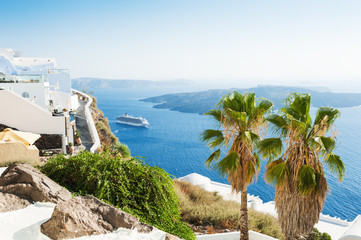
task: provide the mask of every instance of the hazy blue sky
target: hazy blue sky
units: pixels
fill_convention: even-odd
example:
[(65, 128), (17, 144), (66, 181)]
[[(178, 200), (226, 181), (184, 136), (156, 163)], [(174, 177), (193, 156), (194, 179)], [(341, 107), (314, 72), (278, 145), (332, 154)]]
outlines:
[(125, 1), (74, 1), (0, 0), (0, 47), (10, 48), (23, 51), (25, 56), (55, 57), (60, 67), (69, 68), (73, 77), (94, 77), (163, 80), (173, 79), (210, 80), (220, 82), (234, 82), (231, 84), (284, 83), (296, 85), (324, 85), (328, 83), (345, 85), (361, 81), (361, 0), (289, 0), (285, 1), (273, 0), (254, 0), (242, 1), (214, 0), (144, 1), (131, 0)]

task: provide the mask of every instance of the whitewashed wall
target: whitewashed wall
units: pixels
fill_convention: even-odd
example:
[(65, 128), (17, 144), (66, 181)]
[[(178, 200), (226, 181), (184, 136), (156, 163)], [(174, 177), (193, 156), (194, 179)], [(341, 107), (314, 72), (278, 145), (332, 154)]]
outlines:
[(0, 123), (17, 128), (22, 131), (27, 131), (40, 134), (58, 134), (65, 135), (65, 116), (53, 117), (50, 112), (32, 103), (18, 95), (12, 92), (4, 90), (0, 90)]
[(79, 107), (80, 105), (79, 103), (78, 96), (76, 95), (72, 95), (71, 98), (71, 110), (72, 108), (75, 112)]
[(30, 97), (28, 99), (34, 102), (40, 106), (45, 108), (46, 106), (45, 92), (44, 83), (0, 83), (0, 87), (2, 87), (6, 89), (10, 89), (12, 91), (16, 93), (20, 96), (25, 92), (29, 93)]
[(60, 88), (56, 90), (59, 91), (69, 93), (71, 92), (71, 81), (69, 73), (64, 72), (61, 72), (57, 73), (52, 73), (48, 74), (48, 79), (50, 87), (51, 86), (57, 86)]
[(85, 106), (85, 114), (88, 124), (90, 133), (92, 137), (94, 143), (90, 150), (90, 152), (96, 152), (98, 148), (100, 148), (101, 145), (99, 136), (93, 119), (90, 110), (90, 105), (91, 105), (93, 101), (92, 97), (91, 97), (88, 95), (79, 91), (72, 89), (73, 92), (76, 93), (80, 94), (86, 98), (87, 99), (87, 103)]
[(71, 107), (71, 95), (70, 91), (69, 93), (57, 91), (55, 91), (53, 92), (54, 100), (53, 98), (54, 104), (54, 106), (58, 106), (62, 109), (60, 110), (64, 109), (64, 108), (69, 110)]

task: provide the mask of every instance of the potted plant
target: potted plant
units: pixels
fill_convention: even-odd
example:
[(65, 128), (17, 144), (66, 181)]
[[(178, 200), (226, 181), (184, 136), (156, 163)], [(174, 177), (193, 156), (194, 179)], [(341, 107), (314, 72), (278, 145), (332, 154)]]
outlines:
[(81, 135), (79, 131), (77, 129), (74, 135), (76, 144), (79, 145), (81, 145), (82, 141), (81, 143)]
[(68, 145), (68, 151), (70, 155), (73, 155), (74, 151), (73, 143), (69, 142)]

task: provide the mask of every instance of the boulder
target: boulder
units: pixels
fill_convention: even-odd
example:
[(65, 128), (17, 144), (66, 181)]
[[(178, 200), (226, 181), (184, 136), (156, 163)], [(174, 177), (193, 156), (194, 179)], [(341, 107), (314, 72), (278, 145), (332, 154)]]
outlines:
[(61, 239), (75, 238), (97, 234), (104, 234), (112, 232), (120, 227), (130, 229), (136, 229), (140, 232), (149, 232), (156, 228), (149, 225), (142, 223), (135, 217), (121, 210), (107, 204), (92, 196), (87, 196), (83, 197), (79, 196), (64, 202), (59, 202), (54, 210), (51, 218), (46, 222), (41, 225), (41, 232), (51, 238), (56, 240)]
[(165, 240), (182, 240), (182, 239), (178, 237), (168, 233), (166, 233)]
[(31, 201), (30, 201), (26, 199), (19, 198), (19, 197), (13, 194), (3, 193), (0, 192), (0, 213), (3, 212), (12, 211), (25, 208), (31, 204)]
[(33, 167), (27, 164), (13, 164), (8, 167), (3, 173), (0, 178), (0, 192), (3, 193), (13, 194), (21, 198), (27, 199), (33, 201), (45, 202), (49, 202), (56, 203), (66, 201), (72, 198), (72, 196), (70, 192), (53, 181), (45, 175)]

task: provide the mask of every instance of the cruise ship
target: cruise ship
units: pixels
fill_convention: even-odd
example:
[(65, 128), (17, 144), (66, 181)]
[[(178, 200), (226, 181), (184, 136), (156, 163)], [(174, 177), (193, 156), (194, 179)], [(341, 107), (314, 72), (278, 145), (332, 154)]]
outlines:
[(148, 127), (149, 125), (148, 121), (145, 119), (141, 117), (134, 117), (126, 113), (125, 115), (119, 116), (117, 118), (117, 123), (130, 125), (140, 127)]

